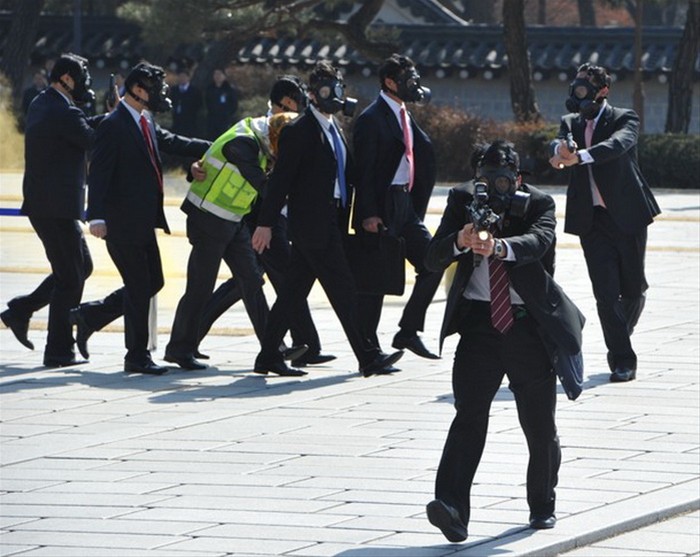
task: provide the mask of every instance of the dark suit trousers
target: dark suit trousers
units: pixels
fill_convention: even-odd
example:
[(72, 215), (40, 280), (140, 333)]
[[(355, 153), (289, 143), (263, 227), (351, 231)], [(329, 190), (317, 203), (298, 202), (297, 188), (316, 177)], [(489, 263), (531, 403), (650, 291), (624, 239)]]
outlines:
[(608, 360), (612, 371), (617, 367), (637, 368), (637, 358), (631, 344), (630, 335), (643, 306), (644, 294), (648, 287), (644, 270), (647, 229), (637, 234), (624, 234), (612, 219), (607, 210), (596, 207), (594, 211), (593, 223), (590, 231), (580, 238), (597, 305), (597, 309), (609, 355)]
[(48, 331), (45, 357), (62, 359), (72, 357), (74, 342), (69, 317), (70, 309), (79, 305), (85, 281), (92, 271), (93, 263), (79, 222), (72, 219), (28, 217), (43, 245), (53, 273), (44, 280), (36, 290), (28, 296), (16, 298), (8, 304), (11, 310), (19, 315), (29, 317), (33, 312), (49, 303)]
[[(328, 241), (323, 248), (307, 247), (301, 242), (292, 243), (290, 262), (288, 273), (284, 286), (271, 310), (258, 362), (269, 364), (282, 362), (282, 356), (278, 349), (286, 332), (292, 324), (297, 325), (299, 316), (307, 302), (307, 298), (315, 280), (319, 281), (344, 330), (353, 351), (361, 367), (373, 361), (379, 353), (378, 347), (367, 342), (360, 334), (357, 313), (357, 294), (353, 276), (343, 249), (340, 227), (333, 225), (328, 232)], [(335, 206), (328, 210), (336, 211)]]
[[(160, 255), (154, 230), (150, 238), (140, 243), (122, 243), (106, 240), (106, 247), (122, 278), (124, 284), (123, 295), (123, 307), (125, 326), (125, 345), (127, 349), (125, 361), (138, 365), (143, 365), (150, 361), (150, 353), (148, 349), (150, 299), (162, 289), (164, 280)], [(110, 301), (117, 299), (121, 295), (117, 292), (111, 295)]]
[(527, 473), (527, 500), (532, 515), (546, 516), (554, 512), (555, 494), (561, 455), (555, 422), (556, 382), (547, 353), (536, 331), (537, 324), (528, 316), (518, 318), (505, 336), (491, 327), (489, 302), (472, 302), (460, 329), (461, 336), (454, 359), (452, 379), (456, 414), (449, 431), (437, 473), (435, 491), (436, 496), (458, 509), (466, 525), (470, 515), (470, 492), (474, 477), (485, 446), (491, 403), (500, 387), (504, 374), (508, 376), (510, 389), (514, 394), (520, 424), (526, 438), (530, 455)]
[[(405, 238), (407, 260), (415, 267), (416, 277), (413, 289), (404, 309), (399, 325), (401, 329), (410, 335), (423, 330), (427, 310), (441, 281), (443, 273), (428, 271), (424, 264), (425, 255), (432, 236), (415, 212), (409, 193), (397, 188), (390, 188), (387, 194), (385, 225), (392, 236)], [(378, 346), (377, 330), (381, 316), (384, 295), (360, 294), (360, 320), (362, 333)]]
[[(281, 292), (287, 276), (291, 251), (287, 233), (287, 218), (281, 215), (273, 228), (270, 248), (266, 250), (259, 256), (259, 260), (277, 295)], [(240, 281), (235, 276), (220, 285), (206, 303), (200, 324), (199, 337), (200, 342), (206, 335), (215, 321), (226, 311), (243, 297)], [(321, 350), (320, 340), (309, 310), (308, 303), (304, 303), (304, 308), (292, 324), (290, 331), (292, 339), (294, 345), (307, 344), (309, 354), (318, 354)]]
[(170, 340), (165, 350), (167, 354), (178, 357), (188, 357), (193, 355), (200, 340), (199, 331), (204, 307), (211, 297), (222, 258), (236, 278), (241, 288), (243, 301), (257, 335), (260, 339), (264, 332), (269, 309), (262, 288), (263, 284), (262, 273), (253, 250), (248, 226), (243, 222), (227, 221), (207, 212), (193, 208), (188, 212), (187, 223), (187, 235), (192, 247), (188, 263), (186, 290), (179, 302), (175, 314)]

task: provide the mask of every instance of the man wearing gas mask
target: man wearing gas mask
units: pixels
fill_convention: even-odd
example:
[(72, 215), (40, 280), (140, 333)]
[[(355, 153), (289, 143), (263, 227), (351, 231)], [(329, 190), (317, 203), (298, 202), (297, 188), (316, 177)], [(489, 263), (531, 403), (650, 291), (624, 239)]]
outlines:
[(160, 228), (169, 233), (163, 207), (163, 183), (160, 151), (199, 159), (209, 147), (210, 142), (175, 135), (159, 127), (153, 120), (151, 113), (165, 112), (171, 108), (164, 69), (142, 61), (131, 70), (125, 81), (125, 93), (115, 109), (99, 126), (91, 162), (88, 180), (89, 187), (88, 216), (91, 234), (106, 241), (107, 249), (124, 282), (124, 287), (111, 294), (103, 301), (84, 304), (73, 314), (78, 326), (78, 345), (86, 349), (87, 336), (123, 314), (125, 319), (125, 343), (127, 350), (123, 367), (127, 373), (163, 374), (168, 368), (154, 364), (148, 349), (148, 322), (150, 299), (163, 287), (164, 279), (155, 229)]
[(288, 225), (292, 245), (287, 280), (271, 310), (261, 349), (255, 361), (254, 371), (261, 374), (300, 375), (305, 372), (286, 366), (278, 349), (286, 331), (300, 313), (315, 280), (319, 280), (346, 334), (364, 376), (389, 373), (392, 365), (403, 353), (382, 354), (377, 346), (370, 343), (360, 334), (357, 317), (357, 295), (353, 276), (343, 249), (343, 235), (347, 231), (352, 170), (352, 159), (334, 114), (341, 111), (347, 115), (352, 114), (356, 101), (345, 97), (342, 75), (329, 62), (319, 62), (310, 74), (309, 84), (311, 104), (297, 120), (284, 128), (280, 134), (278, 157), (269, 180), (258, 218), (258, 225), (253, 236), (253, 247), (259, 254), (270, 246), (273, 228), (286, 201), (288, 208)]
[(92, 273), (93, 263), (79, 223), (83, 218), (85, 196), (86, 152), (93, 148), (95, 129), (104, 116), (87, 117), (80, 106), (94, 98), (87, 60), (74, 54), (62, 54), (50, 72), (50, 86), (36, 96), (27, 113), (25, 132), (25, 172), (23, 182), (23, 201), (21, 212), (29, 217), (30, 222), (43, 244), (52, 272), (31, 294), (14, 298), (8, 302), (8, 308), (0, 317), (24, 346), (33, 349), (33, 343), (26, 337), (32, 313), (49, 304), (48, 332), (43, 361), (47, 367), (61, 367), (82, 363), (75, 358), (73, 347), (74, 341), (69, 320), (69, 309), (79, 303), (86, 278)]
[(611, 382), (626, 382), (636, 378), (637, 360), (630, 337), (643, 309), (648, 286), (644, 270), (647, 227), (661, 211), (641, 172), (637, 160), (639, 117), (633, 110), (613, 107), (606, 101), (612, 80), (604, 68), (583, 63), (570, 87), (566, 107), (571, 112), (562, 117), (558, 140), (553, 143), (554, 156), (549, 161), (554, 168), (571, 168), (566, 207), (565, 231), (579, 236), (586, 261), (607, 348)]
[[(380, 93), (378, 98), (362, 112), (356, 121), (353, 134), (357, 171), (354, 227), (362, 234), (377, 234), (385, 231), (392, 236), (405, 238), (407, 257), (416, 270), (416, 282), (399, 323), (400, 330), (394, 337), (392, 347), (399, 349), (407, 349), (424, 358), (435, 359), (439, 357), (427, 349), (418, 335), (424, 328), (425, 315), (442, 278), (442, 272), (430, 272), (424, 265), (425, 252), (431, 236), (423, 222), (435, 181), (436, 165), (432, 143), (407, 110), (406, 103), (428, 102), (431, 90), (422, 86), (413, 62), (410, 58), (394, 54), (383, 62), (379, 69)], [(362, 333), (378, 345), (377, 328), (380, 320), (384, 295), (360, 293), (360, 320)]]
[(476, 148), (471, 161), (475, 174), (474, 180), (451, 190), (441, 222), (428, 248), (425, 266), (438, 273), (456, 260), (458, 264), (448, 298), (440, 336), (440, 348), (445, 337), (458, 332), (460, 337), (453, 363), (452, 380), (456, 414), (449, 431), (436, 477), (435, 499), (427, 505), (428, 519), (452, 542), (465, 541), (470, 517), (470, 490), (485, 444), (491, 403), (506, 374), (515, 399), (520, 423), (526, 438), (530, 456), (527, 473), (527, 500), (530, 512), (530, 528), (545, 529), (555, 526), (555, 493), (561, 456), (555, 421), (556, 377), (541, 335), (545, 334), (572, 353), (580, 351), (583, 316), (553, 280), (555, 239), (555, 204), (550, 196), (522, 182), (519, 170), (519, 157), (512, 144), (498, 140)]
[[(295, 75), (283, 75), (276, 80), (271, 89), (269, 96), (267, 120), (270, 157), (265, 162), (265, 167), (260, 167), (259, 150), (250, 138), (240, 137), (237, 142), (243, 145), (231, 150), (230, 163), (239, 165), (251, 183), (257, 184), (262, 193), (277, 152), (277, 142), (282, 128), (308, 106), (307, 86)], [(291, 325), (290, 330), (293, 346), (283, 348), (284, 359), (291, 360), (294, 367), (326, 363), (336, 358), (332, 355), (322, 353), (320, 339), (307, 303), (305, 303), (303, 311)], [(273, 229), (270, 247), (259, 255), (259, 260), (276, 293), (281, 291), (287, 276), (287, 270), (291, 251), (287, 231), (287, 210), (284, 206)], [(205, 336), (215, 321), (234, 304), (244, 297), (239, 278), (235, 275), (220, 285), (206, 303), (199, 326), (199, 341)], [(262, 196), (258, 196), (252, 209), (242, 220), (254, 232)], [(209, 357), (196, 350), (195, 357), (205, 359)]]

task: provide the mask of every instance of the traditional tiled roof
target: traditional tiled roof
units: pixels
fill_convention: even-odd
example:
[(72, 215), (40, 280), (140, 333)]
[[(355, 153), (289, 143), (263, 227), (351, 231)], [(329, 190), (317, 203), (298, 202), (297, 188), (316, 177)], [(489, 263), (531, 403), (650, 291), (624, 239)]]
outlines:
[[(507, 67), (501, 27), (474, 24), (466, 25), (451, 23), (440, 25), (407, 25), (398, 27), (400, 35), (396, 49), (413, 58), (421, 69), (436, 69), (472, 74), (485, 71), (497, 72)], [(632, 72), (634, 68), (633, 28), (541, 27), (537, 26), (526, 29), (533, 70), (540, 78), (571, 71), (584, 61), (592, 61), (618, 73)], [(236, 61), (246, 64), (272, 64), (280, 66), (308, 66), (320, 59), (328, 59), (350, 71), (373, 70), (373, 63), (347, 44), (285, 38), (258, 38), (250, 41), (239, 50)], [(143, 56), (145, 49), (138, 26), (113, 18), (90, 18), (84, 20), (82, 53), (98, 66), (120, 66), (127, 68)], [(644, 29), (642, 67), (649, 74), (667, 73), (671, 70), (682, 32), (681, 28), (652, 27)], [(68, 17), (42, 17), (32, 57), (34, 61), (73, 49), (72, 19)], [(11, 20), (9, 15), (0, 14), (0, 57), (3, 51)], [(695, 65), (695, 78), (700, 77), (700, 57)]]

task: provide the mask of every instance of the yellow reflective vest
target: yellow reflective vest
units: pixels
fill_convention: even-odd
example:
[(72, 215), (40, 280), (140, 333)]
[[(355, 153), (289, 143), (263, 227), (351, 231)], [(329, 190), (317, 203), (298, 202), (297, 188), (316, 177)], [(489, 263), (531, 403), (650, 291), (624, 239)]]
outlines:
[(261, 168), (265, 168), (267, 164), (266, 152), (260, 144), (260, 140), (254, 132), (253, 127), (259, 119), (249, 117), (238, 122), (216, 139), (200, 161), (206, 172), (206, 178), (202, 181), (193, 181), (186, 197), (194, 205), (223, 219), (238, 222), (242, 217), (250, 212), (258, 194), (257, 190), (242, 176), (237, 166), (227, 161), (223, 153), (223, 146), (236, 137), (244, 136), (253, 138), (259, 144), (259, 163)]

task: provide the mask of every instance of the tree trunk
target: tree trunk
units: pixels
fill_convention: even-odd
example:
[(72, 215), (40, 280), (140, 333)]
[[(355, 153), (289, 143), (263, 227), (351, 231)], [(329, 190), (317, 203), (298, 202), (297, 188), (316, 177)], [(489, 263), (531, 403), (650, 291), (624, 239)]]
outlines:
[(508, 69), (510, 81), (511, 104), (516, 122), (537, 122), (541, 120), (541, 115), (536, 101), (535, 92), (532, 84), (530, 60), (527, 45), (524, 17), (524, 0), (504, 0), (503, 7), (503, 25), (505, 49), (508, 59)]
[(634, 53), (635, 63), (634, 80), (633, 107), (640, 120), (640, 132), (644, 132), (644, 94), (642, 68), (642, 32), (643, 12), (644, 0), (637, 0), (635, 19), (634, 40)]
[(5, 47), (0, 65), (0, 71), (9, 81), (11, 87), (13, 100), (17, 103), (21, 97), (25, 72), (27, 67), (30, 54), (35, 43), (38, 19), (44, 0), (15, 0), (12, 12), (13, 16), (11, 27), (5, 42)]
[(684, 32), (679, 42), (677, 55), (674, 61), (669, 84), (668, 108), (665, 128), (665, 132), (676, 133), (688, 133), (691, 116), (694, 69), (700, 48), (700, 0), (690, 0), (686, 17)]
[(581, 26), (587, 26), (596, 27), (596, 18), (594, 4), (593, 0), (577, 0), (578, 5), (579, 17)]

